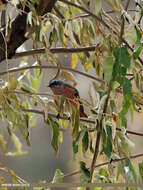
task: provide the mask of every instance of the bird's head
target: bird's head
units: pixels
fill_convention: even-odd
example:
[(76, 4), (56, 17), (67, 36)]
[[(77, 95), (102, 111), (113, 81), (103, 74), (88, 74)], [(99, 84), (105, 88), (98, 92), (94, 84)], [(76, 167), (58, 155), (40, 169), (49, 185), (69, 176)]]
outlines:
[(62, 81), (58, 80), (54, 79), (56, 80), (51, 80), (49, 83), (48, 87), (52, 88), (53, 87), (63, 86), (64, 83)]

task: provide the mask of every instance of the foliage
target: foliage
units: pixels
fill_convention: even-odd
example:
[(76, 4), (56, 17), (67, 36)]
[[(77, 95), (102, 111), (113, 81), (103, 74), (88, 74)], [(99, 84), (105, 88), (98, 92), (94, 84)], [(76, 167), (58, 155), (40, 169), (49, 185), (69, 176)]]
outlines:
[[(80, 161), (79, 168), (81, 175), (79, 180), (83, 183), (93, 182), (112, 183), (117, 183), (121, 181), (128, 183), (136, 183), (143, 182), (143, 163), (139, 163), (139, 173), (131, 161), (131, 148), (135, 145), (127, 134), (128, 120), (129, 113), (133, 119), (134, 112), (138, 112), (143, 104), (142, 99), (142, 83), (143, 75), (142, 70), (143, 60), (141, 55), (142, 49), (142, 36), (143, 32), (141, 26), (142, 14), (143, 8), (141, 2), (135, 3), (128, 0), (113, 1), (109, 0), (101, 1), (103, 0), (71, 0), (73, 1), (61, 0), (57, 1), (51, 12), (43, 15), (38, 15), (38, 6), (41, 7), (42, 0), (33, 0), (29, 1), (25, 0), (19, 2), (12, 0), (10, 4), (20, 15), (28, 8), (26, 20), (26, 38), (32, 38), (33, 48), (45, 48), (45, 55), (34, 55), (35, 63), (32, 65), (28, 59), (24, 57), (16, 68), (8, 69), (7, 59), (6, 62), (6, 73), (0, 72), (3, 82), (0, 89), (0, 119), (7, 127), (7, 135), (14, 143), (16, 151), (12, 150), (8, 151), (7, 146), (8, 142), (3, 133), (3, 127), (1, 127), (0, 134), (0, 144), (1, 152), (6, 156), (21, 156), (27, 152), (23, 152), (21, 137), (30, 147), (30, 128), (35, 125), (34, 113), (38, 113), (43, 116), (43, 120), (51, 127), (52, 134), (51, 144), (58, 158), (59, 147), (59, 143), (64, 143), (62, 137), (62, 133), (70, 127), (71, 133), (74, 159), (76, 159), (81, 150), (83, 154), (90, 155), (91, 163)], [(59, 69), (57, 75), (52, 78), (63, 78), (71, 82), (76, 86), (77, 82), (72, 72), (76, 72), (88, 78), (92, 78), (92, 82), (90, 86), (89, 93), (90, 100), (80, 98), (79, 102), (85, 107), (88, 114), (88, 120), (82, 120), (78, 109), (74, 106), (75, 102), (69, 101), (64, 97), (48, 96), (43, 97), (40, 93), (40, 87), (45, 67)], [(55, 48), (57, 55), (59, 43), (61, 48), (65, 54), (70, 51), (71, 65), (64, 69), (59, 57), (55, 55), (51, 48)], [(9, 174), (13, 183), (31, 183), (23, 181), (10, 169), (3, 170)], [(6, 27), (5, 42), (10, 46), (8, 42), (13, 20), (9, 15)], [(107, 166), (94, 170), (95, 165), (102, 156), (105, 161), (112, 162)], [(64, 178), (64, 174), (58, 169), (57, 169), (52, 183), (62, 182)], [(0, 175), (0, 183), (6, 183), (6, 179)], [(132, 2), (134, 8), (132, 16), (129, 6)], [(59, 120), (49, 113), (60, 114)], [(85, 72), (75, 71), (79, 67), (84, 69)], [(119, 159), (118, 163), (112, 164), (113, 159)], [(46, 66), (41, 63), (44, 60), (48, 61)], [(108, 7), (108, 11), (104, 10), (105, 4)], [(126, 157), (127, 159), (120, 161), (121, 157)], [(139, 188), (127, 187), (127, 189), (137, 189)], [(22, 136), (16, 135), (18, 130)], [(42, 112), (37, 111), (40, 106)], [(81, 48), (88, 47), (88, 50)], [(95, 74), (92, 76), (90, 71)], [(8, 15), (10, 14), (7, 9)]]

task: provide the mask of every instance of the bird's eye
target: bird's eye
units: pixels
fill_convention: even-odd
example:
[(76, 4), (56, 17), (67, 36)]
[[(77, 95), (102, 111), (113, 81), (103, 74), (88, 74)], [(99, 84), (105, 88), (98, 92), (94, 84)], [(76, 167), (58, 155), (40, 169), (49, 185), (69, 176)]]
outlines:
[(79, 93), (77, 91), (73, 94), (77, 97), (79, 97)]

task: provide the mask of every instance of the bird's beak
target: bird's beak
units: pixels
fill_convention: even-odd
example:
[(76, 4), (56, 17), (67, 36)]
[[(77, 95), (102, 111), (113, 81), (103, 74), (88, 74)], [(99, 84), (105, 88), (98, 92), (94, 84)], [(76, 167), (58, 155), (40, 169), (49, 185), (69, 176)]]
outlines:
[(48, 86), (45, 87), (48, 87), (49, 89), (50, 85), (49, 83)]

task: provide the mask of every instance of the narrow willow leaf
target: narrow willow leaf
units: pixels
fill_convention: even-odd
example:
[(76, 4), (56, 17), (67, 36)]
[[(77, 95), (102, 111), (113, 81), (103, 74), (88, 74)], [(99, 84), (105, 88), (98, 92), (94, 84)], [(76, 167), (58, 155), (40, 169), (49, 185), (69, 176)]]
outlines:
[(73, 138), (76, 138), (78, 135), (79, 129), (80, 119), (79, 115), (79, 111), (77, 109), (75, 116), (74, 121), (75, 119), (74, 124), (74, 126), (72, 134)]
[(22, 90), (25, 92), (30, 93), (34, 93), (35, 92), (34, 88), (33, 88), (29, 85), (28, 84), (23, 82), (21, 87), (21, 91)]
[(20, 114), (17, 118), (18, 121), (17, 124), (15, 124), (17, 128), (18, 128), (25, 139), (28, 146), (30, 146), (30, 141), (29, 137), (30, 139), (29, 130), (29, 115), (24, 113), (25, 114), (20, 113)]
[(90, 70), (93, 64), (94, 59), (95, 61), (95, 54), (93, 54), (95, 53), (91, 54), (87, 62), (84, 67), (86, 69), (84, 70), (88, 72), (89, 70), (89, 68)]
[(100, 12), (102, 7), (102, 0), (93, 0), (95, 1), (90, 1), (90, 7), (91, 11), (95, 13), (97, 16)]
[(27, 15), (27, 24), (31, 25), (32, 27), (32, 11), (30, 11)]
[(129, 79), (125, 78), (124, 77), (123, 88), (123, 92), (124, 96), (127, 95), (130, 97), (132, 97), (132, 88), (131, 81)]
[(73, 141), (72, 146), (73, 148), (73, 152), (75, 156), (77, 152), (78, 154), (78, 145), (76, 141)]
[(121, 84), (123, 83), (122, 78), (123, 77), (126, 75), (127, 68), (131, 67), (130, 66), (130, 57), (128, 52), (126, 48), (125, 47), (121, 47), (121, 48), (116, 47), (114, 50), (114, 54), (115, 60), (113, 68), (113, 81), (115, 81), (115, 80)]
[(89, 144), (89, 135), (88, 131), (85, 131), (84, 135), (82, 139), (82, 149), (84, 153), (88, 150)]
[(137, 35), (135, 27), (133, 24), (130, 24), (125, 30), (125, 38), (128, 42), (130, 45), (131, 46), (132, 46), (136, 43), (137, 39)]
[[(105, 129), (106, 131), (106, 143), (105, 140), (104, 140), (103, 144), (104, 142), (103, 146), (103, 150), (102, 150), (107, 156), (109, 159), (111, 157), (112, 149), (112, 130), (110, 126), (108, 125), (107, 124)], [(105, 137), (105, 134), (104, 135)]]
[(11, 136), (16, 148), (18, 153), (21, 153), (22, 151), (22, 145), (18, 137), (17, 137), (13, 132)]
[(42, 74), (40, 74), (40, 70), (38, 69), (39, 70), (36, 69), (34, 73), (35, 76), (30, 75), (29, 79), (31, 84), (32, 90), (33, 88), (35, 92), (38, 92), (39, 87), (41, 82), (42, 76)]
[(60, 169), (56, 169), (56, 171), (54, 175), (54, 179), (53, 177), (52, 183), (59, 183), (63, 182), (64, 175), (61, 171)]
[(0, 134), (0, 150), (3, 152), (5, 152), (6, 148), (6, 141), (5, 141), (3, 136)]
[(115, 89), (119, 87), (120, 85), (120, 83), (116, 81), (114, 81), (113, 84), (113, 89)]
[(14, 171), (10, 169), (8, 169), (8, 172), (11, 177), (13, 185), (14, 184), (19, 184), (23, 183), (24, 185), (25, 181), (23, 179), (16, 175)]
[(73, 86), (76, 86), (77, 84), (76, 80), (74, 76), (71, 72), (64, 70), (61, 71), (64, 76), (67, 80), (69, 80), (73, 82)]
[(16, 152), (9, 152), (5, 155), (12, 156), (22, 156), (24, 154), (28, 154), (26, 153), (28, 152), (22, 151), (22, 144), (17, 136), (13, 133), (11, 134), (12, 140), (17, 150)]
[(139, 169), (139, 173), (142, 181), (143, 183), (143, 162), (142, 162), (138, 164)]
[(142, 50), (143, 46), (141, 43), (137, 43), (135, 46), (133, 55), (133, 59), (136, 60), (139, 56)]
[(76, 67), (78, 62), (78, 58), (76, 53), (73, 53), (72, 56), (72, 69), (75, 69)]
[(103, 70), (104, 68), (104, 73), (105, 81), (108, 82), (111, 80), (113, 67), (113, 57), (112, 56), (108, 56), (104, 58), (104, 66)]
[(87, 168), (85, 162), (81, 161), (80, 162), (80, 169), (82, 174), (80, 178), (82, 182), (88, 182), (90, 178), (90, 172)]
[(124, 96), (122, 108), (121, 112), (119, 114), (120, 117), (122, 117), (127, 114), (128, 111), (132, 102), (130, 98), (129, 98), (127, 94), (126, 96)]
[(16, 78), (12, 76), (11, 76), (9, 81), (8, 84), (8, 89), (11, 90), (15, 90), (18, 84), (18, 82)]
[(58, 145), (59, 131), (59, 126), (57, 122), (52, 120), (53, 119), (49, 119), (50, 125), (52, 128), (53, 136), (52, 134), (52, 139), (51, 143), (56, 153), (57, 156), (58, 154), (58, 149), (59, 151)]

